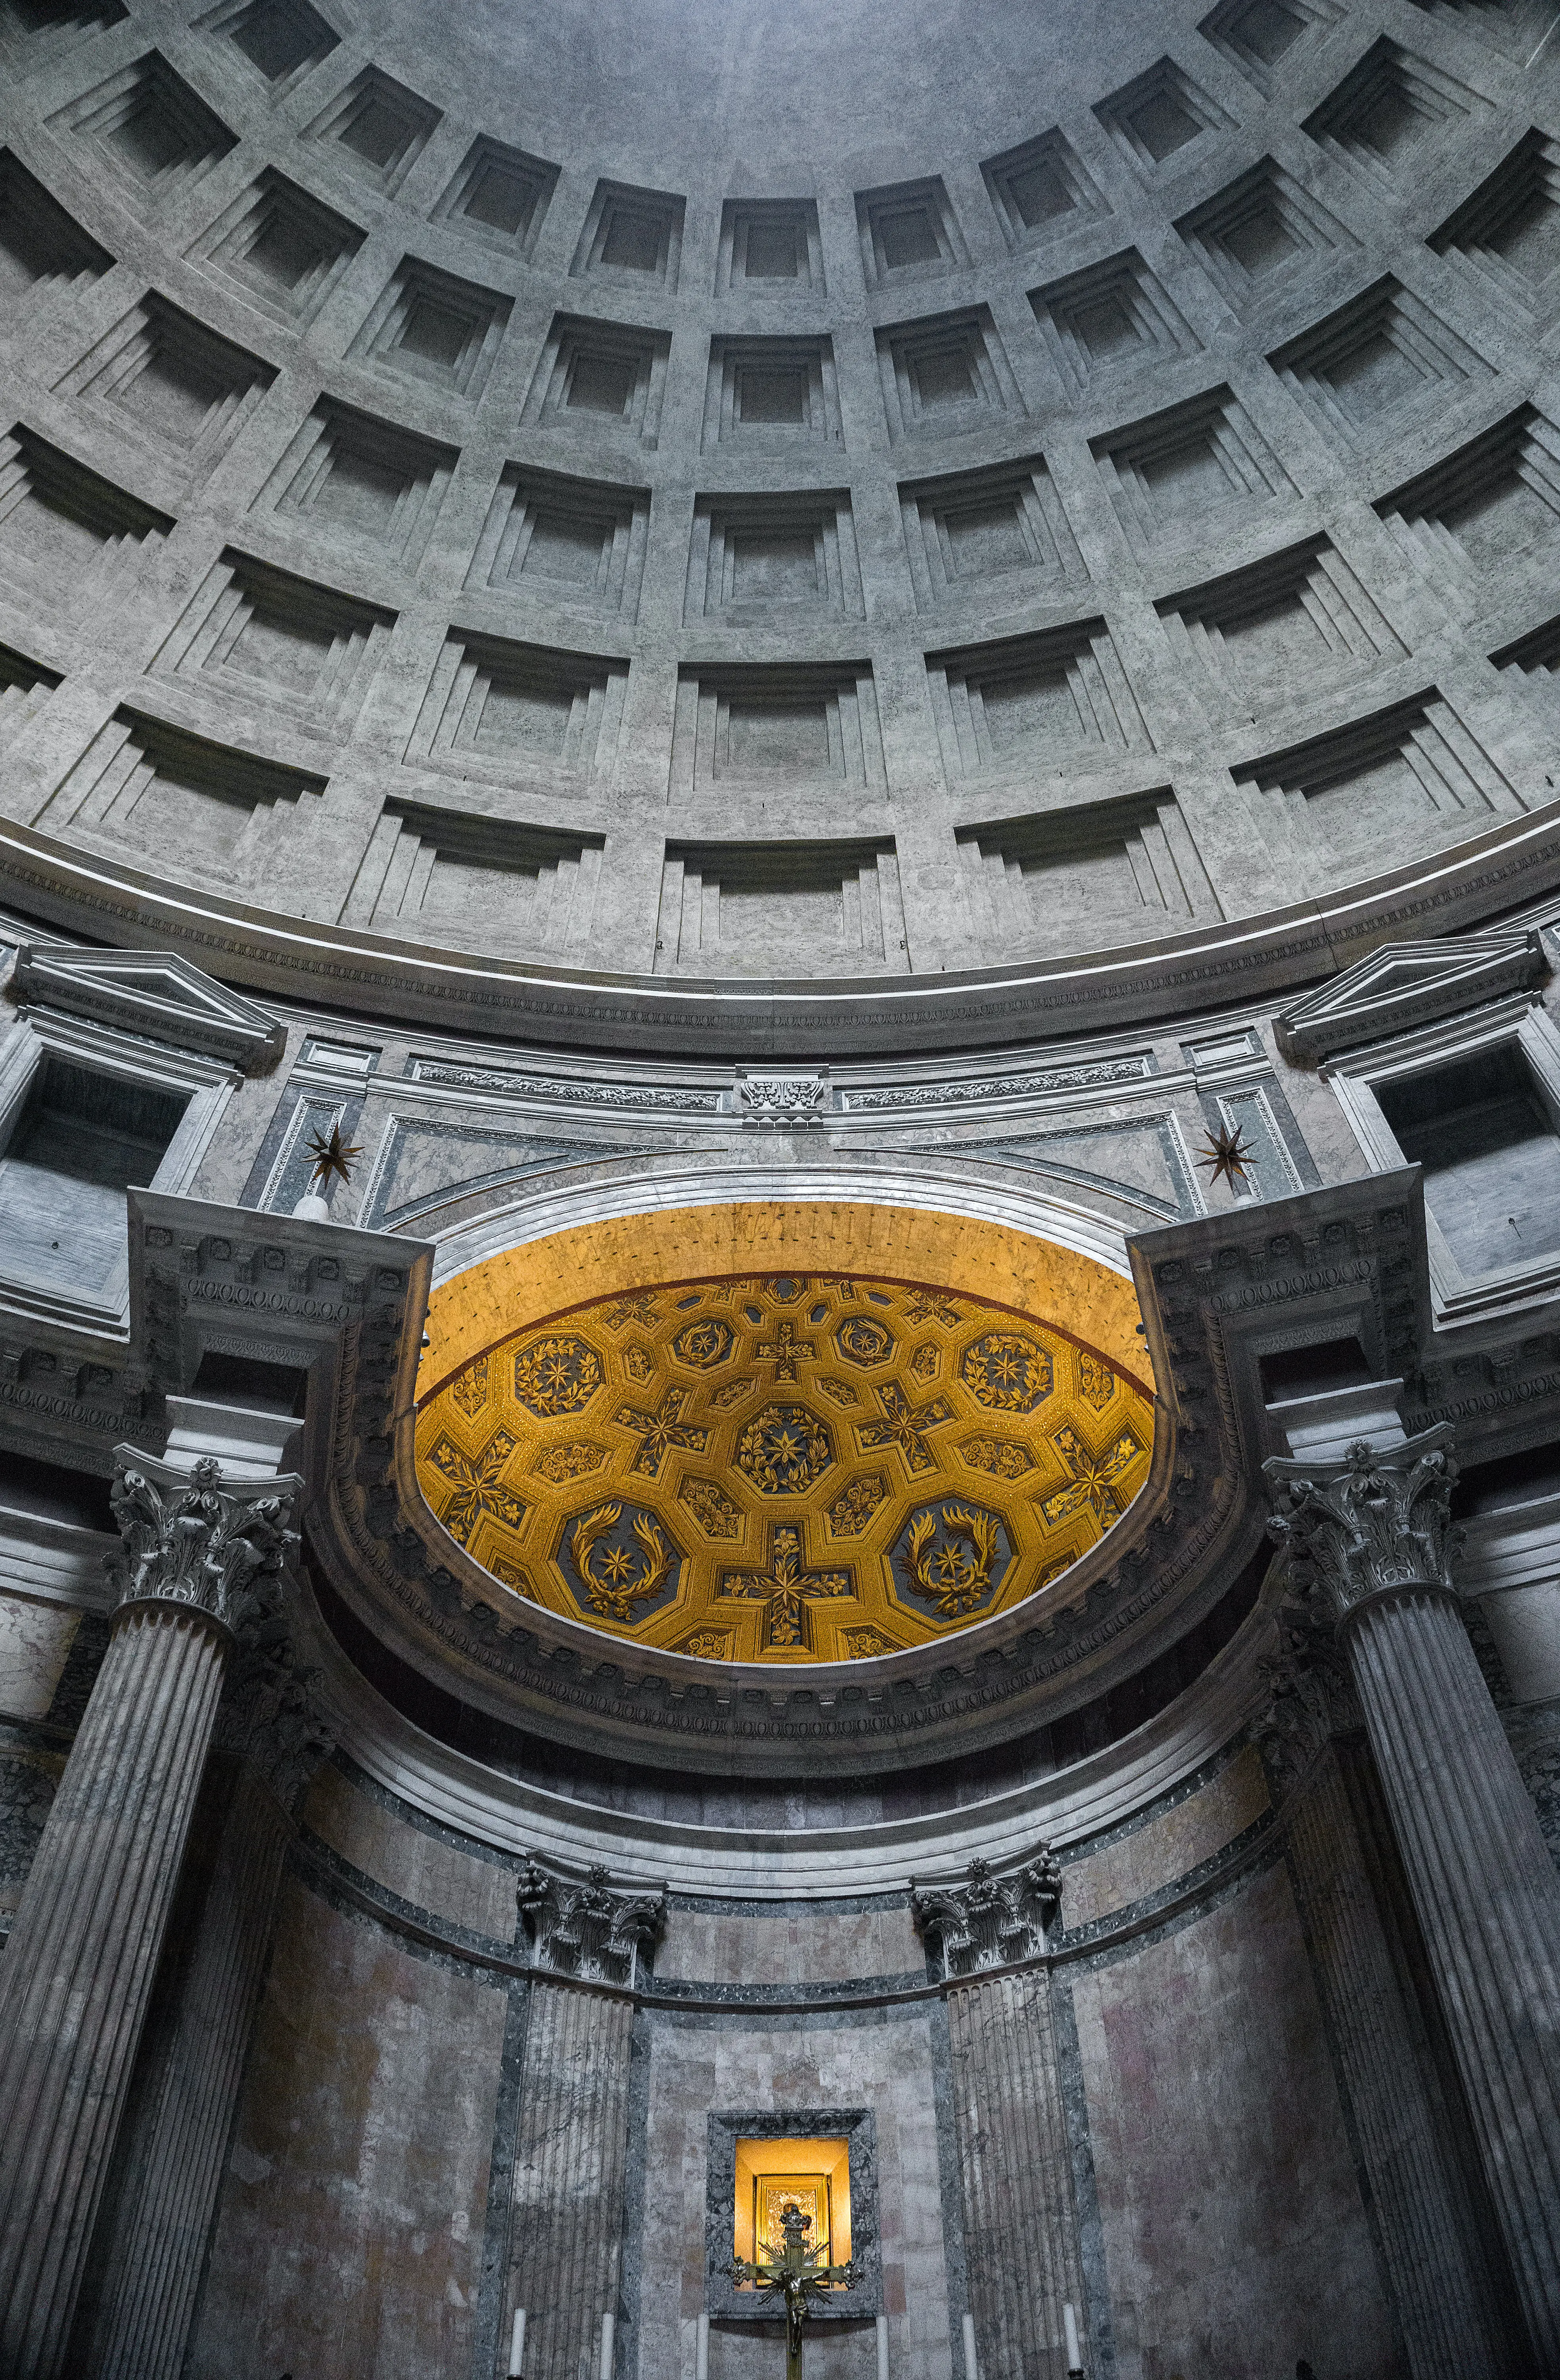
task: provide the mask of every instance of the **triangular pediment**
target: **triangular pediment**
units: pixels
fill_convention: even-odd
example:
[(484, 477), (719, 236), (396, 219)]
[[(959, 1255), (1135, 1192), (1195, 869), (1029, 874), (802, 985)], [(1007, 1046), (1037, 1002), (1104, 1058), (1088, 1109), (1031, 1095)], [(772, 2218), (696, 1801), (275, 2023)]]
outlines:
[(1284, 1008), (1274, 1019), (1279, 1049), (1293, 1059), (1315, 1061), (1339, 1050), (1393, 1037), (1536, 985), (1548, 970), (1538, 929), (1514, 927), (1446, 941), (1387, 943), (1320, 988)]
[(19, 1007), (42, 1009), (87, 1019), (172, 1047), (216, 1058), (248, 1075), (267, 1072), (283, 1055), (285, 1029), (272, 1013), (211, 978), (183, 957), (174, 953), (85, 950), (67, 945), (32, 943), (20, 946), (9, 990)]

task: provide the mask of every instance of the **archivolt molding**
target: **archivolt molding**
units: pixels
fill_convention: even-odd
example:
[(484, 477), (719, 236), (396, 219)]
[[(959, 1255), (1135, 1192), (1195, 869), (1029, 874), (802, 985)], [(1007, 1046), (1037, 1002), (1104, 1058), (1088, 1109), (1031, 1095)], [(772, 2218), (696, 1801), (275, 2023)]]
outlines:
[[(1052, 1321), (1070, 1315), (1070, 1328), (1141, 1379), (1145, 1366), (1125, 1238), (1092, 1210), (1032, 1189), (973, 1179), (963, 1164), (867, 1153), (784, 1164), (722, 1163), (702, 1154), (595, 1166), (587, 1182), (546, 1182), (495, 1211), (471, 1220), (438, 1241), (420, 1393), (517, 1325), (512, 1300), (523, 1297), (526, 1318), (539, 1319), (599, 1294), (703, 1273), (865, 1270), (933, 1280)], [(456, 1293), (463, 1279), (475, 1283), (468, 1297)]]
[[(1335, 1232), (1341, 1254), (1374, 1279), (1381, 1263), (1376, 1208), (1395, 1214), (1393, 1255), (1412, 1245), (1412, 1178), (1397, 1177), (1389, 1190), (1370, 1183), (1145, 1235), (1131, 1249), (1160, 1401), (1151, 1477), (1123, 1522), (1069, 1571), (1052, 1597), (976, 1624), (950, 1649), (808, 1667), (805, 1676), (611, 1645), (585, 1628), (508, 1597), (432, 1518), (415, 1488), (411, 1412), (403, 1408), (393, 1454), (382, 1422), (382, 1397), (367, 1379), (344, 1384), (327, 1531), (319, 1545), (339, 1591), (405, 1658), (492, 1714), (580, 1745), (662, 1765), (784, 1775), (798, 1765), (863, 1773), (964, 1752), (1046, 1722), (1140, 1667), (1209, 1609), (1260, 1538), (1264, 1505), (1252, 1475), (1263, 1447), (1253, 1342), (1277, 1305), (1323, 1300), (1324, 1317), (1287, 1315), (1288, 1326), (1327, 1337), (1336, 1264), (1309, 1271), (1289, 1220), (1309, 1236)], [(1159, 1319), (1161, 1247), (1174, 1284), (1194, 1283), (1193, 1325), (1170, 1337)], [(503, 1235), (491, 1218), (482, 1229), (490, 1248)], [(623, 1203), (646, 1216), (644, 1185)], [(1238, 1286), (1248, 1304), (1227, 1305)]]
[[(872, 1773), (972, 1753), (1046, 1724), (1138, 1671), (1203, 1617), (1260, 1544), (1265, 1512), (1259, 1464), (1272, 1447), (1257, 1367), (1261, 1354), (1356, 1333), (1383, 1377), (1404, 1377), (1411, 1407), (1433, 1378), (1422, 1207), (1413, 1169), (1140, 1234), (1129, 1251), (1157, 1396), (1155, 1449), (1147, 1483), (1122, 1520), (1039, 1597), (976, 1623), (952, 1644), (777, 1675), (773, 1667), (710, 1661), (617, 1642), (508, 1595), (442, 1528), (417, 1492), (413, 1462), (416, 1383), (433, 1252), (418, 1244), (141, 1193), (132, 1194), (134, 1347), (150, 1402), (188, 1385), (205, 1346), (317, 1366), (305, 1451), (307, 1544), (338, 1594), (391, 1651), (478, 1710), (594, 1754), (659, 1767), (768, 1776)], [(1017, 1200), (980, 1225), (973, 1186), (933, 1208), (934, 1172), (919, 1173), (925, 1228), (942, 1232), (944, 1251), (1018, 1231)], [(653, 1238), (658, 1214), (681, 1230), (675, 1168), (659, 1189), (619, 1184), (613, 1202), (625, 1227)], [(509, 1226), (516, 1256), (548, 1247), (546, 1193), (535, 1200), (530, 1238)], [(771, 1208), (800, 1220), (811, 1187), (845, 1191), (826, 1168)], [(1045, 1202), (1025, 1201), (1030, 1249), (1047, 1262), (1057, 1254), (1033, 1236)], [(1094, 1257), (1092, 1267), (1131, 1312), (1131, 1291)], [(1073, 1235), (1102, 1250), (1107, 1234), (1074, 1221)], [(773, 1250), (742, 1270), (775, 1270)], [(880, 1209), (859, 1183), (860, 1212)], [(730, 1186), (757, 1186), (745, 1168)]]

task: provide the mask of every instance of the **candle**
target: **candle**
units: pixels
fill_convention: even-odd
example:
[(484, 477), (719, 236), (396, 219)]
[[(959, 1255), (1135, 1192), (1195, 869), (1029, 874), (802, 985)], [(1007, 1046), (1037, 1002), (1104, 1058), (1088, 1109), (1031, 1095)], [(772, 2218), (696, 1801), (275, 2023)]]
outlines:
[(973, 2316), (966, 2312), (962, 2320), (962, 2334), (965, 2374), (965, 2380), (980, 2380), (979, 2366), (977, 2357)]
[(708, 2360), (709, 2317), (707, 2312), (703, 2312), (698, 2315), (695, 2349), (695, 2380), (708, 2380)]
[(515, 2310), (513, 2321), (512, 2340), (508, 2369), (509, 2380), (519, 2380), (522, 2374), (526, 2317), (526, 2308), (520, 2307)]
[(602, 2317), (600, 2347), (599, 2380), (613, 2380), (615, 2358), (615, 2314), (608, 2311)]
[(889, 2326), (887, 2315), (880, 2313), (876, 2317), (877, 2341), (877, 2380), (889, 2380)]
[(1076, 2313), (1072, 2304), (1069, 2301), (1063, 2305), (1063, 2313), (1068, 2372), (1070, 2375), (1082, 2373), (1083, 2367)]

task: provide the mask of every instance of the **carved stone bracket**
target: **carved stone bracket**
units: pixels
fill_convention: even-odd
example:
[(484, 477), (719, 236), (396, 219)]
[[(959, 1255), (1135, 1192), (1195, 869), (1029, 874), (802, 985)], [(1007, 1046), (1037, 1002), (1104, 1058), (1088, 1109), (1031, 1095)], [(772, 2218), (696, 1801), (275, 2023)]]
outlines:
[(1319, 1463), (1300, 1458), (1270, 1457), (1263, 1466), (1279, 1507), (1268, 1523), (1270, 1536), (1287, 1550), (1299, 1576), (1322, 1595), (1339, 1621), (1371, 1600), (1404, 1591), (1438, 1592), (1456, 1598), (1448, 1562), (1456, 1543), (1448, 1512), (1458, 1468), (1448, 1449), (1452, 1427), (1445, 1423), (1393, 1447), (1378, 1448), (1361, 1439), (1352, 1444), (1341, 1463)]
[(797, 1130), (823, 1125), (837, 1103), (831, 1091), (828, 1068), (783, 1073), (755, 1071), (740, 1064), (735, 1071), (732, 1102), (746, 1129)]
[(248, 1590), (257, 1577), (276, 1572), (298, 1538), (285, 1524), (302, 1481), (295, 1475), (223, 1486), (221, 1466), (207, 1457), (187, 1471), (124, 1446), (115, 1450), (115, 1475), (110, 1500), (123, 1546), (106, 1560), (123, 1603), (158, 1601), (197, 1608), (236, 1632), (246, 1611)]
[(659, 1896), (621, 1894), (609, 1889), (607, 1868), (592, 1867), (585, 1885), (574, 1885), (553, 1875), (528, 1856), (516, 1885), (516, 1901), (538, 1967), (580, 1980), (633, 1988), (641, 1968), (647, 1970), (666, 1926), (669, 1893), (664, 1885)]
[(1026, 1865), (1006, 1877), (994, 1877), (988, 1863), (979, 1858), (970, 1864), (966, 1885), (922, 1889), (913, 1883), (909, 1909), (918, 1934), (939, 1946), (947, 1979), (953, 1980), (1022, 1962), (1045, 1953), (1048, 1927), (1059, 1911), (1062, 1873), (1048, 1843), (1041, 1842)]

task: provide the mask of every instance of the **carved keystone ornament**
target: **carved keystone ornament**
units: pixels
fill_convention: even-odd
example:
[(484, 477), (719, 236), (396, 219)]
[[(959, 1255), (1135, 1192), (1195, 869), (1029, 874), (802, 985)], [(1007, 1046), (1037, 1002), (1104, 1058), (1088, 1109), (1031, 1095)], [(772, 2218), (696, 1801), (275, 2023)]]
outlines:
[(994, 1877), (988, 1862), (978, 1858), (970, 1864), (966, 1885), (919, 1889), (913, 1879), (909, 1909), (918, 1934), (940, 1945), (946, 1976), (951, 1980), (1020, 1963), (1045, 1952), (1047, 1927), (1058, 1912), (1063, 1875), (1048, 1843), (1041, 1842), (1026, 1865), (1007, 1877)]

